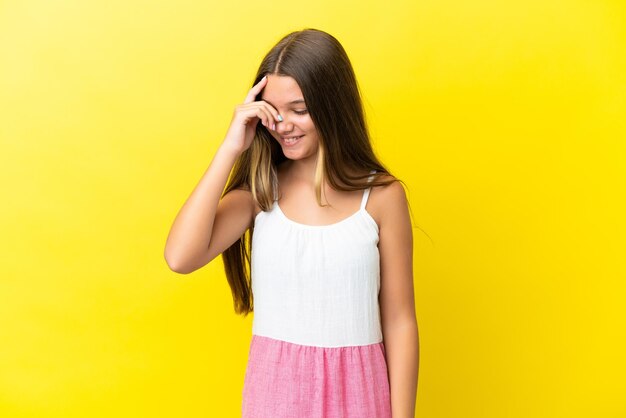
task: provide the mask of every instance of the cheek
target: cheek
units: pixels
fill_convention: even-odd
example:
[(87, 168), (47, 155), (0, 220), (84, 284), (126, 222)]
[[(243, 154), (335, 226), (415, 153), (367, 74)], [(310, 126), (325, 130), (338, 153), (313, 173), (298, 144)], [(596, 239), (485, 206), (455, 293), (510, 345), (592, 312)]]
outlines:
[(316, 130), (315, 126), (311, 118), (309, 116), (302, 121), (302, 126), (309, 132), (315, 132)]

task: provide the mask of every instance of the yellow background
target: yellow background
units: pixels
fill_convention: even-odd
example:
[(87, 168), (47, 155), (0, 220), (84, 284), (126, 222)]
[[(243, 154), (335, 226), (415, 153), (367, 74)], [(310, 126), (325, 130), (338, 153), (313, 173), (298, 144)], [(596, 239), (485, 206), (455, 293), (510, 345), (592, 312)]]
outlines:
[(252, 319), (235, 316), (220, 258), (187, 277), (169, 271), (162, 254), (171, 221), (205, 170), (228, 127), (234, 106), (243, 100), (262, 56), (286, 32), (312, 26), (333, 33), (346, 48), (358, 75), (378, 156), (408, 185), (415, 223), (415, 289), (421, 348), (417, 418), (626, 417), (626, 203), (626, 7), (621, 0), (427, 1), (381, 2), (346, 1), (270, 2), (116, 0), (107, 2), (8, 0), (0, 1), (0, 215), (0, 417), (238, 417)]

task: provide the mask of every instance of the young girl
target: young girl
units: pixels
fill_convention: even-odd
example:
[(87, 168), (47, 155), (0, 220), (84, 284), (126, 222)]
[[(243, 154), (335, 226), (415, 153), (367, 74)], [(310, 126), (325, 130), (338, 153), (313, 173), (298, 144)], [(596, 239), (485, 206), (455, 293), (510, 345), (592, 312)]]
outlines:
[(265, 56), (244, 103), (236, 106), (228, 132), (203, 177), (176, 217), (166, 242), (165, 257), (171, 270), (185, 274), (197, 270), (222, 253), (236, 312), (245, 315), (254, 310), (252, 337), (243, 388), (242, 417), (247, 418), (414, 418), (418, 368), (418, 333), (414, 307), (412, 263), (412, 230), (406, 196), (399, 180), (393, 177), (377, 158), (372, 150), (355, 75), (345, 51), (336, 38), (320, 30), (308, 29), (287, 34)]

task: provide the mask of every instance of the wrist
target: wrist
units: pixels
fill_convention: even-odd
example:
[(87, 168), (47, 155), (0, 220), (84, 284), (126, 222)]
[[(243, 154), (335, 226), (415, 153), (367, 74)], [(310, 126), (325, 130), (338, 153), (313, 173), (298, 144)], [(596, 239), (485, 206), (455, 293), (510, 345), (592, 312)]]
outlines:
[(242, 154), (241, 150), (236, 148), (231, 145), (226, 141), (225, 141), (219, 146), (218, 151), (218, 153), (222, 154), (226, 157), (228, 157), (234, 160), (235, 160)]

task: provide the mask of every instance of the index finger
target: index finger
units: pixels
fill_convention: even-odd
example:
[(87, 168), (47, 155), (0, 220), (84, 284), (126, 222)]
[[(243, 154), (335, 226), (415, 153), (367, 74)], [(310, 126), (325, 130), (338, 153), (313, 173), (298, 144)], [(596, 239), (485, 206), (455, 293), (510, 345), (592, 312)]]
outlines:
[(246, 97), (244, 101), (244, 104), (250, 103), (254, 102), (256, 97), (262, 90), (265, 86), (267, 82), (267, 75), (266, 75), (255, 85), (251, 88)]

